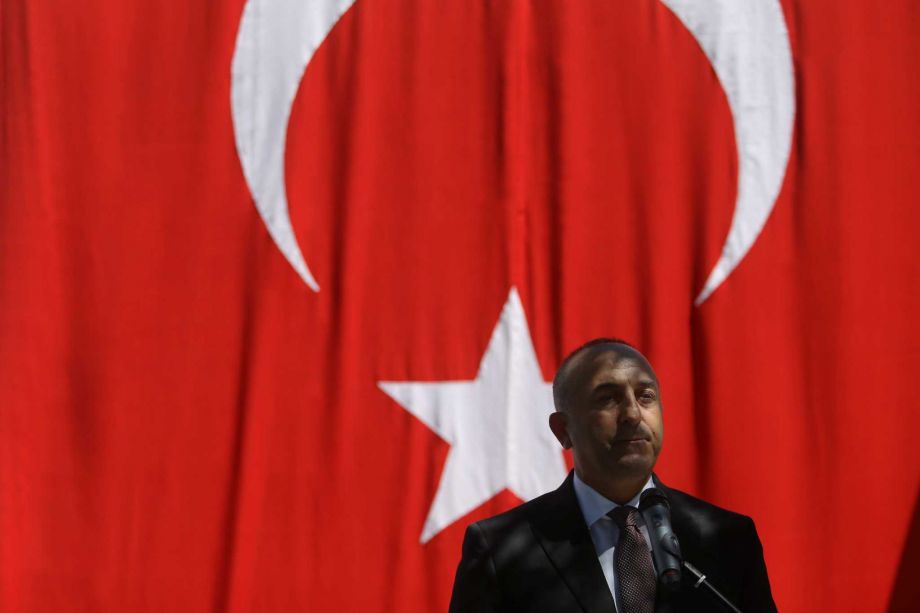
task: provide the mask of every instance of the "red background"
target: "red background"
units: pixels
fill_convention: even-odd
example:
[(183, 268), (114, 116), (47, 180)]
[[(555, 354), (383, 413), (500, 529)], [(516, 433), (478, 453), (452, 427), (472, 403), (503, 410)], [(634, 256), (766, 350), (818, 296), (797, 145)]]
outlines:
[(920, 11), (911, 3), (783, 2), (795, 62), (797, 109), (792, 155), (782, 193), (757, 243), (728, 281), (699, 309), (691, 304), (720, 253), (733, 209), (738, 167), (730, 111), (719, 83), (693, 37), (660, 2), (357, 2), (315, 54), (295, 101), (287, 145), (287, 190), (299, 244), (322, 289), (310, 292), (273, 245), (246, 189), (235, 148), (229, 102), (230, 62), (243, 3), (166, 5), (91, 1), (49, 7), (12, 0), (0, 5), (2, 152), (0, 184), (0, 609), (7, 611), (374, 611), (445, 610), (465, 524), (517, 503), (505, 492), (425, 544), (417, 542), (447, 454), (447, 444), (380, 391), (376, 381), (472, 379), (511, 285), (520, 291), (544, 377), (549, 380), (563, 355), (591, 336), (620, 335), (644, 348), (664, 384), (666, 440), (658, 471), (665, 482), (755, 517), (780, 611), (880, 611), (889, 605), (906, 539), (918, 483), (917, 186), (920, 157), (920, 83), (911, 72), (920, 54)]

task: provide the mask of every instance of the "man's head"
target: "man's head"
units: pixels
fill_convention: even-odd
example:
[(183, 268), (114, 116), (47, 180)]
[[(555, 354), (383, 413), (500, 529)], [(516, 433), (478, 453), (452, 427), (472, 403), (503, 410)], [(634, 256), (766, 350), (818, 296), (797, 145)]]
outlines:
[(654, 370), (642, 354), (626, 342), (616, 339), (595, 339), (577, 349), (563, 361), (552, 384), (556, 411), (550, 417), (550, 428), (564, 448), (572, 448), (576, 471), (582, 480), (617, 502), (624, 496), (628, 499), (642, 487), (652, 470), (661, 448), (663, 433), (659, 385)]

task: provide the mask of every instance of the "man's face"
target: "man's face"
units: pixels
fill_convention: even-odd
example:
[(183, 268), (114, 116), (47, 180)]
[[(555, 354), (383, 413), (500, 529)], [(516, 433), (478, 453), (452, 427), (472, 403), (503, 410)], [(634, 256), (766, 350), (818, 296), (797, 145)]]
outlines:
[(641, 354), (624, 345), (610, 344), (587, 350), (585, 355), (579, 358), (571, 375), (570, 396), (564, 420), (566, 441), (560, 436), (560, 442), (571, 444), (576, 468), (582, 478), (589, 483), (600, 483), (610, 479), (648, 477), (662, 448), (663, 430), (659, 388), (656, 377), (650, 365)]

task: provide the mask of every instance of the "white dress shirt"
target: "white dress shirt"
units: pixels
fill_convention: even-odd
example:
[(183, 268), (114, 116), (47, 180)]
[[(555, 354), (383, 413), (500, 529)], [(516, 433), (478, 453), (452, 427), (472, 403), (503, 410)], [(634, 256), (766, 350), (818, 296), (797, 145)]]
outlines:
[[(615, 550), (619, 537), (620, 530), (616, 523), (606, 515), (620, 505), (608, 499), (586, 484), (575, 473), (574, 480), (574, 487), (577, 500), (590, 534), (602, 569), (615, 603), (619, 609), (617, 590), (617, 580), (614, 561)], [(642, 490), (626, 505), (638, 508), (641, 492), (655, 486), (650, 476)], [(640, 515), (636, 520), (651, 552), (651, 544), (647, 529)]]

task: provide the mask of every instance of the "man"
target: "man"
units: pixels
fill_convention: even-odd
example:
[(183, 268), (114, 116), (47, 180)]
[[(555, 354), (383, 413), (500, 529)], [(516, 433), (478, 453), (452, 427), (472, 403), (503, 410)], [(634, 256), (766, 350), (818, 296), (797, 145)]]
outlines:
[(562, 364), (552, 384), (556, 411), (550, 416), (549, 425), (562, 447), (572, 450), (575, 469), (558, 489), (493, 518), (472, 524), (467, 530), (450, 606), (451, 613), (583, 611), (588, 612), (650, 613), (724, 610), (685, 569), (678, 590), (670, 592), (659, 586), (654, 568), (648, 531), (637, 509), (642, 491), (656, 486), (669, 498), (672, 524), (684, 558), (706, 575), (708, 580), (743, 612), (775, 611), (760, 543), (752, 520), (664, 486), (652, 472), (664, 438), (659, 383), (650, 363), (635, 348), (617, 339), (596, 339), (573, 352)]

